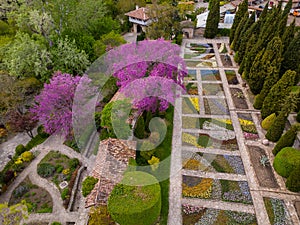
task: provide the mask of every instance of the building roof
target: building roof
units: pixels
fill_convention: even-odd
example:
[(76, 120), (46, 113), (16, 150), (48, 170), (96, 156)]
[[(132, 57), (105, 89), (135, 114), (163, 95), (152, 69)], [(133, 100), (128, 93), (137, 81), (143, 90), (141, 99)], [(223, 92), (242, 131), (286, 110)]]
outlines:
[(122, 180), (123, 174), (127, 167), (130, 158), (135, 158), (136, 153), (135, 148), (135, 142), (134, 142), (110, 138), (100, 142), (99, 149), (96, 159), (95, 165), (90, 175), (98, 179), (98, 181), (94, 188), (91, 192), (86, 198), (85, 207), (88, 207), (100, 204), (106, 204), (109, 196), (115, 185)]
[(135, 10), (129, 12), (125, 14), (127, 16), (142, 20), (146, 21), (147, 20), (151, 18), (147, 15), (147, 13), (148, 9), (144, 7), (140, 7), (142, 8), (139, 8)]

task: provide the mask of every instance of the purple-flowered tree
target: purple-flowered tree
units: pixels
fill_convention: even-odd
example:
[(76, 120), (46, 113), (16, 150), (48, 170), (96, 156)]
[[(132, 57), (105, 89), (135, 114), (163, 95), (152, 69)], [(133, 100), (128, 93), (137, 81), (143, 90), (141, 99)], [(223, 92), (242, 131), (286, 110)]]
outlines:
[[(141, 111), (147, 110), (153, 112), (158, 111), (165, 111), (169, 105), (167, 99), (162, 97), (168, 92), (173, 92), (162, 84), (164, 83), (168, 83), (167, 87), (171, 87), (172, 85), (165, 81), (166, 79), (183, 88), (183, 79), (187, 74), (184, 61), (180, 56), (180, 47), (162, 39), (157, 40), (147, 40), (136, 43), (134, 43), (123, 45), (116, 49), (111, 50), (108, 54), (108, 58), (110, 58), (114, 61), (112, 71), (113, 69), (113, 74), (118, 80), (117, 84), (121, 87), (121, 91), (129, 92), (127, 91), (130, 90), (136, 93), (135, 98), (133, 102), (136, 107)], [(138, 90), (144, 90), (144, 86), (149, 86), (151, 82), (155, 93), (151, 94), (137, 91)], [(141, 79), (143, 81), (136, 83), (140, 85), (132, 88), (127, 87), (137, 79)], [(138, 93), (142, 93), (145, 97), (141, 99)], [(153, 81), (159, 81), (161, 77), (163, 82), (152, 82)], [(132, 96), (132, 93), (124, 94), (128, 96)], [(159, 93), (162, 93), (161, 98)]]
[(36, 102), (30, 111), (35, 114), (35, 118), (39, 120), (44, 127), (45, 131), (50, 134), (59, 133), (68, 138), (72, 133), (72, 113), (73, 101), (76, 89), (78, 85), (84, 83), (88, 84), (91, 80), (86, 76), (72, 76), (71, 74), (63, 73), (57, 71), (53, 76), (49, 84), (44, 84), (44, 88), (38, 96), (36, 96), (35, 101)]

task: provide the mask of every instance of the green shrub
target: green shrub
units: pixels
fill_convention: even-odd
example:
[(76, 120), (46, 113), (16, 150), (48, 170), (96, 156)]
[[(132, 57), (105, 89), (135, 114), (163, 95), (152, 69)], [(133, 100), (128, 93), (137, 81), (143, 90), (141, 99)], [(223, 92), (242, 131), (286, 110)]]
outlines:
[(161, 208), (161, 191), (160, 186), (156, 178), (149, 174), (139, 171), (129, 172), (125, 174), (121, 184), (117, 184), (114, 188), (108, 200), (108, 210), (113, 220), (122, 225), (134, 225), (141, 224), (141, 221), (143, 221), (143, 225), (153, 225), (157, 220), (160, 214)]
[(15, 149), (15, 153), (18, 157), (19, 156), (26, 151), (26, 149), (24, 145), (23, 144), (19, 144)]
[(77, 158), (73, 158), (69, 160), (68, 164), (70, 168), (70, 170), (75, 170), (79, 164), (79, 160)]
[(263, 129), (268, 130), (276, 118), (276, 114), (274, 113), (270, 115), (265, 118), (262, 122), (262, 124), (261, 124)]
[(286, 184), (287, 189), (294, 192), (300, 192), (300, 178), (299, 180), (300, 174), (300, 167), (298, 167), (292, 171), (290, 175), (287, 179)]
[(89, 176), (83, 181), (82, 186), (82, 195), (85, 197), (92, 191), (95, 185), (98, 181), (98, 179), (90, 176)]
[(295, 168), (300, 166), (300, 151), (297, 150), (297, 149), (290, 147), (286, 147), (282, 149), (281, 150), (276, 156), (273, 164), (273, 165), (276, 172), (280, 175), (286, 178), (288, 177)]
[(150, 160), (154, 153), (155, 153), (156, 149), (155, 150), (155, 145), (149, 141), (143, 141), (142, 145), (141, 146), (138, 150), (140, 150), (140, 154), (144, 159), (149, 160)]
[(37, 168), (37, 172), (40, 176), (45, 178), (48, 177), (52, 176), (53, 175), (55, 171), (55, 167), (52, 165), (48, 163), (39, 163)]
[(273, 154), (276, 155), (282, 148), (287, 147), (292, 147), (294, 143), (295, 139), (297, 135), (297, 130), (296, 126), (292, 126), (278, 141), (273, 150)]
[(69, 191), (68, 188), (64, 188), (66, 189), (63, 189), (62, 193), (61, 191), (61, 196), (62, 200), (65, 200), (68, 196)]
[(224, 29), (218, 29), (218, 34), (221, 36), (225, 36), (229, 37), (230, 35), (230, 29), (226, 28), (222, 28)]
[(57, 221), (53, 222), (52, 221), (51, 225), (61, 225), (61, 223), (59, 222), (55, 222)]
[(61, 173), (64, 169), (65, 168), (61, 165), (59, 164), (55, 166), (56, 170), (56, 173)]
[(285, 115), (281, 113), (276, 117), (276, 119), (275, 120), (270, 127), (267, 132), (265, 136), (267, 139), (273, 142), (275, 142), (279, 140), (282, 134), (285, 127), (285, 124), (287, 119)]
[(297, 114), (296, 119), (297, 122), (300, 122), (300, 110)]
[(34, 137), (27, 143), (25, 147), (27, 151), (31, 150), (34, 147), (38, 145), (43, 143), (43, 142), (48, 138), (43, 136), (39, 134)]
[(17, 187), (13, 192), (13, 196), (17, 198), (21, 197), (31, 189), (27, 186), (29, 185), (21, 185)]

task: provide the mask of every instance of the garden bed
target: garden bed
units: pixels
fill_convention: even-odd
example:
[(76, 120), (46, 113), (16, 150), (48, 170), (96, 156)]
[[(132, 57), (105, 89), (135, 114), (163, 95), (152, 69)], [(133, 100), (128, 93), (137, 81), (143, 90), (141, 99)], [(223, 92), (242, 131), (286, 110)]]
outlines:
[(190, 70), (189, 68), (188, 73), (188, 74), (185, 78), (184, 76), (184, 81), (197, 81), (196, 70)]
[(228, 84), (232, 85), (236, 85), (240, 83), (239, 82), (237, 78), (236, 73), (234, 70), (225, 70), (225, 74), (227, 78)]
[(201, 77), (202, 81), (220, 81), (221, 79), (219, 70), (201, 70), (200, 73), (201, 73)]
[(190, 95), (197, 95), (199, 94), (198, 89), (198, 84), (196, 83), (189, 83), (191, 82), (185, 84), (187, 93)]
[(31, 183), (30, 179), (27, 176), (16, 188), (13, 192), (9, 202), (9, 205), (13, 205), (19, 203), (23, 200), (25, 200), (28, 208), (28, 212), (30, 213), (34, 212), (35, 213), (51, 213), (53, 205), (52, 198), (48, 191), (36, 185)]
[(266, 156), (265, 151), (259, 147), (255, 146), (247, 146), (248, 148), (248, 153), (249, 151), (251, 161), (255, 171), (256, 176), (259, 182), (259, 185), (263, 187), (272, 188), (279, 188), (276, 179), (274, 175), (270, 164), (265, 165), (262, 165), (261, 161), (261, 157)]
[(252, 115), (248, 113), (238, 113), (239, 122), (241, 126), (243, 133), (245, 139), (248, 140), (255, 140), (259, 139), (258, 133), (255, 125), (252, 118)]
[(235, 225), (239, 224), (248, 225), (257, 225), (257, 221), (255, 215), (253, 214), (239, 212), (233, 211), (214, 209), (204, 208), (199, 206), (195, 206), (187, 205), (182, 205), (182, 207), (183, 225), (192, 225), (197, 224), (210, 225)]
[(264, 197), (264, 202), (268, 215), (271, 225), (276, 225), (280, 224), (287, 225), (291, 225), (293, 224), (289, 215), (286, 207), (283, 200), (271, 198)]
[(210, 95), (224, 96), (224, 94), (223, 85), (221, 84), (214, 84), (206, 83), (202, 83), (203, 93), (203, 95), (209, 96)]
[(199, 114), (200, 109), (199, 98), (197, 97), (183, 97), (182, 100), (182, 113), (185, 114)]
[(230, 151), (235, 151), (239, 149), (238, 146), (237, 141), (235, 137), (231, 139), (226, 140), (222, 140), (214, 138), (207, 134), (203, 133), (191, 133), (183, 132), (182, 135), (182, 145), (185, 146), (201, 148), (209, 148), (220, 149)]
[(206, 178), (192, 176), (182, 175), (182, 196), (186, 198), (193, 198), (208, 199), (229, 202), (233, 202), (245, 204), (252, 204), (252, 200), (249, 188), (247, 182), (243, 181), (235, 181)]
[(248, 105), (244, 95), (241, 89), (237, 88), (230, 88), (231, 95), (235, 106), (238, 109), (248, 109)]
[(213, 125), (215, 129), (219, 128), (217, 129), (223, 130), (224, 128), (233, 131), (234, 129), (232, 125), (232, 121), (228, 119), (209, 118), (203, 118), (191, 117), (183, 116), (182, 119), (182, 128), (187, 129), (207, 129), (211, 128), (211, 130)]
[(212, 115), (229, 115), (229, 109), (227, 104), (226, 99), (220, 98), (203, 98), (204, 102), (205, 112), (205, 114)]
[(228, 52), (226, 47), (225, 44), (226, 43), (217, 43), (217, 47), (219, 51), (219, 53), (227, 53)]
[(222, 63), (224, 67), (232, 67), (233, 65), (232, 61), (229, 55), (227, 54), (220, 54), (220, 56)]
[(182, 154), (182, 165), (183, 169), (189, 170), (202, 171), (206, 171), (224, 173), (240, 174), (244, 175), (245, 174), (244, 167), (242, 160), (239, 156), (221, 155), (212, 154), (204, 153), (196, 153), (187, 151), (183, 151)]

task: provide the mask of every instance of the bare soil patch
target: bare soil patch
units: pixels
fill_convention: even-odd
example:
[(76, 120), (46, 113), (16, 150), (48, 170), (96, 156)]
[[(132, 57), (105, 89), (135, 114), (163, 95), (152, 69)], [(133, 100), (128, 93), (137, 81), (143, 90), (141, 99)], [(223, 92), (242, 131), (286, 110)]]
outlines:
[(248, 109), (248, 105), (241, 89), (237, 88), (230, 88), (230, 90), (234, 104), (237, 109)]

